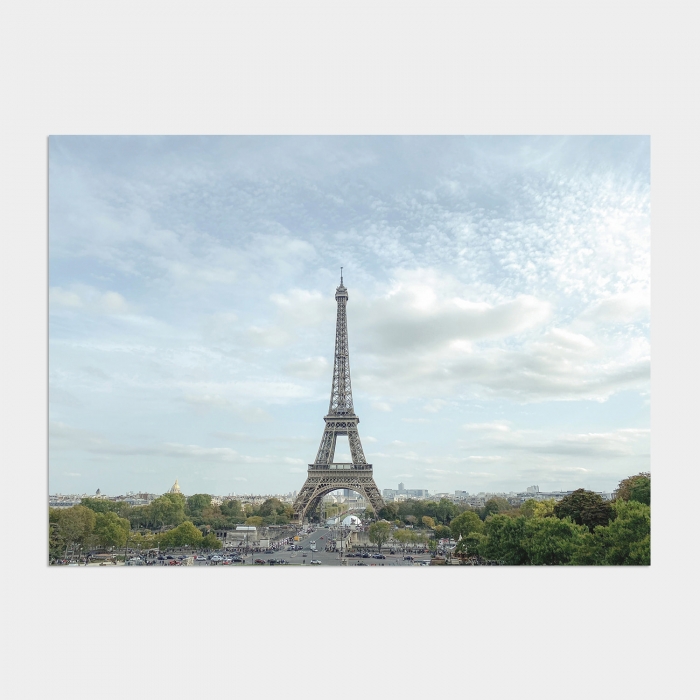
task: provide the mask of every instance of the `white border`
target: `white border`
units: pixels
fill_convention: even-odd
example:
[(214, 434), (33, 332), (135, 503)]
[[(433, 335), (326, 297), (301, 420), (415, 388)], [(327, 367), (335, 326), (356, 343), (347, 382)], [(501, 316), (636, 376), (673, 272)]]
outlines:
[[(697, 482), (688, 439), (695, 431), (697, 379), (693, 346), (698, 250), (690, 209), (697, 196), (697, 52), (691, 3), (654, 5), (622, 2), (550, 3), (366, 2), (122, 2), (19, 2), (4, 11), (0, 32), (3, 107), (2, 156), (3, 479), (6, 544), (6, 684), (10, 697), (33, 696), (41, 689), (72, 697), (118, 697), (126, 692), (185, 697), (197, 692), (332, 693), (337, 696), (482, 691), (539, 695), (557, 687), (574, 699), (588, 695), (654, 697), (684, 683), (681, 624), (696, 610), (689, 598), (694, 579), (685, 574), (695, 550), (686, 547)], [(650, 569), (518, 569), (383, 571), (278, 570), (162, 572), (147, 570), (48, 570), (43, 561), (46, 521), (46, 168), (48, 134), (175, 134), (404, 133), (651, 134), (653, 179), (653, 471), (655, 479), (653, 565)], [(649, 662), (671, 669), (650, 677)]]

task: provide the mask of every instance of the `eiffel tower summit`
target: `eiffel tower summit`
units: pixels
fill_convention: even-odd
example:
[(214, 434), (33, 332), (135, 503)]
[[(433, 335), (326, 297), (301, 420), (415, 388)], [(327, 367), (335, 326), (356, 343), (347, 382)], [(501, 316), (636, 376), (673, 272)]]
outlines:
[[(358, 430), (359, 418), (354, 411), (351, 386), (346, 307), (349, 298), (347, 289), (343, 284), (342, 267), (340, 285), (336, 289), (337, 315), (333, 377), (329, 409), (324, 419), (325, 426), (319, 449), (313, 464), (309, 464), (308, 476), (293, 506), (296, 519), (300, 523), (316, 510), (323, 496), (337, 489), (349, 489), (363, 495), (376, 514), (384, 504), (373, 477), (372, 465), (367, 463), (361, 443)], [(347, 436), (351, 454), (352, 463), (334, 463), (336, 440), (338, 435)]]

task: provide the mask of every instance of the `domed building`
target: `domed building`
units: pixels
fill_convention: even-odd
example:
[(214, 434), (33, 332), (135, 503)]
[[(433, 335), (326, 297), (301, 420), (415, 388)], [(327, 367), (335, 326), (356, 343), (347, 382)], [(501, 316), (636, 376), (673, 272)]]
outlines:
[(169, 493), (176, 493), (180, 494), (181, 492), (180, 486), (179, 485), (177, 477), (176, 480), (174, 484), (169, 491)]

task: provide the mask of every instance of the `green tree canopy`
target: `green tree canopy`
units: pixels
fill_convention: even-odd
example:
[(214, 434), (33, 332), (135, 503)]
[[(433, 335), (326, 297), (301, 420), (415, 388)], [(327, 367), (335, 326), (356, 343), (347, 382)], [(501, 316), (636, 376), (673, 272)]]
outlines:
[(57, 533), (56, 537), (63, 547), (74, 545), (84, 545), (93, 532), (95, 526), (97, 514), (93, 510), (82, 505), (77, 505), (69, 508), (59, 509), (53, 509), (58, 512), (54, 515)]
[(557, 502), (553, 499), (548, 499), (540, 501), (533, 499), (527, 499), (520, 507), (520, 514), (527, 518), (534, 517), (549, 517), (554, 516), (554, 507)]
[(455, 517), (458, 513), (458, 507), (448, 499), (442, 498), (437, 505), (435, 515), (437, 521), (442, 524), (448, 525), (454, 516)]
[(233, 499), (228, 499), (223, 502), (220, 508), (223, 516), (230, 519), (238, 518), (242, 518), (242, 511), (240, 501)]
[(432, 517), (428, 516), (423, 516), (422, 519), (422, 524), (426, 527), (431, 529), (435, 528), (436, 524), (434, 519)]
[(642, 472), (634, 476), (629, 477), (621, 481), (615, 493), (615, 498), (626, 501), (633, 500), (650, 506), (650, 472)]
[(397, 517), (399, 512), (399, 508), (397, 503), (389, 502), (384, 505), (379, 511), (379, 517), (385, 519), (389, 521), (394, 521)]
[(484, 507), (481, 509), (480, 514), (481, 519), (485, 521), (488, 516), (494, 514), (503, 512), (511, 509), (512, 507), (508, 501), (501, 497), (493, 497), (486, 502)]
[(381, 552), (382, 545), (388, 540), (391, 534), (391, 527), (389, 523), (385, 521), (379, 521), (371, 524), (369, 528), (369, 537), (370, 541), (378, 546), (378, 550)]
[(446, 525), (437, 525), (434, 529), (434, 534), (435, 538), (440, 539), (448, 539), (452, 537), (451, 527)]
[(526, 517), (521, 516), (514, 518), (501, 514), (496, 514), (488, 517), (484, 524), (484, 531), (487, 537), (480, 546), (479, 553), (488, 559), (501, 560), (510, 565), (520, 565), (529, 563), (528, 554), (524, 547)]
[(125, 547), (128, 535), (130, 531), (130, 523), (128, 519), (121, 518), (114, 512), (109, 511), (104, 513), (97, 513), (94, 533), (100, 543), (106, 547)]
[(575, 524), (568, 518), (563, 519), (546, 517), (526, 519), (524, 525), (524, 538), (522, 544), (528, 558), (527, 564), (540, 565), (560, 565), (569, 563), (587, 532), (585, 526)]
[(167, 547), (200, 546), (203, 540), (202, 532), (190, 521), (185, 521), (173, 529), (163, 534), (160, 541), (162, 547)]
[(97, 513), (118, 512), (120, 503), (100, 498), (82, 498), (80, 505), (87, 507)]
[(195, 494), (187, 498), (186, 503), (186, 514), (190, 516), (201, 516), (203, 510), (211, 505), (212, 501), (211, 495), (199, 493), (201, 494)]
[(221, 549), (223, 545), (221, 541), (217, 538), (212, 531), (202, 538), (201, 543), (201, 548), (206, 549)]
[(483, 532), (484, 528), (484, 524), (479, 517), (474, 511), (465, 511), (453, 519), (450, 524), (450, 528), (454, 539), (458, 542), (460, 538), (467, 536), (472, 532)]
[(626, 501), (618, 500), (613, 505), (617, 518), (606, 528), (596, 528), (596, 534), (601, 538), (604, 552), (604, 560), (606, 564), (639, 565), (650, 565), (650, 506), (633, 500)]
[(587, 526), (591, 531), (598, 525), (606, 526), (615, 516), (611, 503), (605, 500), (599, 495), (593, 492), (582, 489), (578, 489), (555, 504), (553, 513), (560, 519), (568, 517), (576, 524)]
[(245, 524), (250, 526), (259, 527), (263, 526), (263, 518), (259, 516), (251, 516), (246, 519)]
[(260, 507), (258, 513), (262, 517), (269, 517), (267, 516), (282, 514), (285, 509), (285, 504), (281, 502), (278, 498), (273, 497), (264, 501)]
[(177, 493), (166, 493), (153, 501), (150, 505), (153, 521), (156, 525), (177, 525), (181, 523), (185, 520), (185, 509), (186, 501), (184, 495)]

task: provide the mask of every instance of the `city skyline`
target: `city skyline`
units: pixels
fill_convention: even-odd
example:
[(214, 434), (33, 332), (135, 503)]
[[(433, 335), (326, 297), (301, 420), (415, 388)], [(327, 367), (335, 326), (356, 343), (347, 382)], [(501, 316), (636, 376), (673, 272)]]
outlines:
[(649, 469), (649, 138), (635, 137), (51, 137), (49, 151), (49, 492), (165, 491), (176, 476), (190, 493), (287, 492), (299, 489), (317, 450), (332, 379), (335, 312), (334, 292), (342, 268), (348, 292), (348, 331), (355, 405), (362, 442), (380, 491), (401, 482), (436, 492), (522, 491), (533, 483), (548, 491), (581, 487), (610, 492), (622, 478)]

